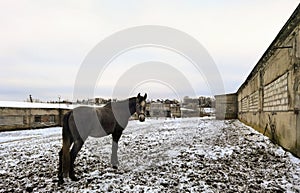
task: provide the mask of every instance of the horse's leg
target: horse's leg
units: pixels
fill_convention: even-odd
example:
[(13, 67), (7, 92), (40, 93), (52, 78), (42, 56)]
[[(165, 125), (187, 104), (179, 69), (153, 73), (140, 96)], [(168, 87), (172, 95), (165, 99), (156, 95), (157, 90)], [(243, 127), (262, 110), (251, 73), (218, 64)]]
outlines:
[(70, 160), (70, 166), (69, 177), (74, 181), (78, 181), (78, 179), (75, 175), (74, 168), (74, 164), (76, 157), (78, 153), (82, 147), (84, 142), (82, 139), (78, 139), (76, 140), (75, 140), (72, 148), (70, 154), (71, 159)]
[(64, 115), (63, 119), (62, 138), (62, 148), (59, 153), (59, 161), (58, 176), (59, 180), (58, 183), (59, 185), (63, 184), (64, 180), (63, 179), (68, 173), (69, 172), (70, 158), (70, 147), (72, 143), (73, 138), (72, 137), (69, 126), (69, 118), (72, 113), (71, 111)]
[(59, 161), (58, 176), (60, 180), (63, 176), (62, 167), (62, 162), (63, 150), (62, 148), (59, 152)]
[(118, 159), (117, 153), (118, 149), (118, 142), (122, 134), (122, 131), (115, 131), (112, 135), (113, 139), (112, 145), (112, 149), (111, 162), (113, 168), (116, 169), (117, 169), (119, 164)]
[(67, 171), (69, 171), (69, 167), (70, 161), (69, 157), (70, 153), (69, 151), (72, 141), (72, 139), (70, 137), (66, 136), (65, 137), (63, 140), (63, 146), (59, 153), (59, 167), (58, 176), (59, 180), (58, 183), (59, 185), (63, 184), (64, 180), (62, 179), (67, 176), (65, 176)]

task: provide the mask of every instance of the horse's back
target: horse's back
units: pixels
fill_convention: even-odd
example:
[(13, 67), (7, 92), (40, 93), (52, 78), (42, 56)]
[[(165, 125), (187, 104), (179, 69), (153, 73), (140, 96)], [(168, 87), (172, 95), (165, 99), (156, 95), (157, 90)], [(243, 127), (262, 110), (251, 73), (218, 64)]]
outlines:
[(73, 122), (74, 122), (79, 133), (82, 138), (86, 138), (89, 136), (96, 137), (100, 137), (105, 136), (112, 133), (116, 124), (116, 122), (114, 118), (113, 119), (113, 114), (111, 110), (102, 108), (97, 108), (85, 106), (81, 106), (73, 109), (72, 113), (73, 115)]

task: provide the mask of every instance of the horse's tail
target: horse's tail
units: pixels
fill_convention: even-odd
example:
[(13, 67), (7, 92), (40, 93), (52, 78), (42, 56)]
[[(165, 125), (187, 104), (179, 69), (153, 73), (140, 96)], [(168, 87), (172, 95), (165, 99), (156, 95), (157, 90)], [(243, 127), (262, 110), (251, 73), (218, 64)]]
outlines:
[(72, 112), (73, 111), (71, 111), (64, 115), (63, 120), (62, 138), (63, 139), (62, 154), (62, 170), (64, 177), (67, 177), (68, 174), (70, 169), (70, 148), (72, 141), (72, 135), (70, 131), (69, 124), (69, 119)]

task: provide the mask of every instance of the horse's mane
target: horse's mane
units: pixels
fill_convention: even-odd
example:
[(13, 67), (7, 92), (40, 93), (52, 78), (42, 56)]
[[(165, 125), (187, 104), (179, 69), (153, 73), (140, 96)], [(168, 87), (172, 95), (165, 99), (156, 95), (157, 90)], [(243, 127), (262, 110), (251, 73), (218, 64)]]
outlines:
[(136, 97), (132, 97), (130, 98), (118, 101), (113, 101), (112, 103), (112, 101), (105, 104), (104, 107), (109, 108), (111, 108), (111, 105), (114, 104), (123, 103), (129, 101), (129, 105), (131, 105), (131, 103), (136, 101)]

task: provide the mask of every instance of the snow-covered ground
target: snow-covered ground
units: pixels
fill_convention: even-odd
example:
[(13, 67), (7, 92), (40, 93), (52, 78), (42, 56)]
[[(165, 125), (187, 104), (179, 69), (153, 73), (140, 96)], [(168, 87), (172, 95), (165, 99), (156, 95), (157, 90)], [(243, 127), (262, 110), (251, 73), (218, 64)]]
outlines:
[(62, 186), (57, 186), (57, 174), (58, 152), (61, 147), (61, 127), (36, 130), (5, 132), (0, 133), (0, 192), (20, 192), (24, 191), (43, 192), (300, 192), (300, 160), (276, 145), (272, 144), (267, 138), (236, 120), (226, 121), (215, 120), (211, 118), (185, 118), (183, 119), (148, 119), (143, 123), (136, 121), (130, 121), (120, 140), (118, 153), (120, 165), (118, 170), (114, 170), (110, 167), (111, 141), (111, 136), (100, 138), (89, 138), (80, 152), (76, 161), (76, 171), (81, 180), (77, 182), (68, 181)]

